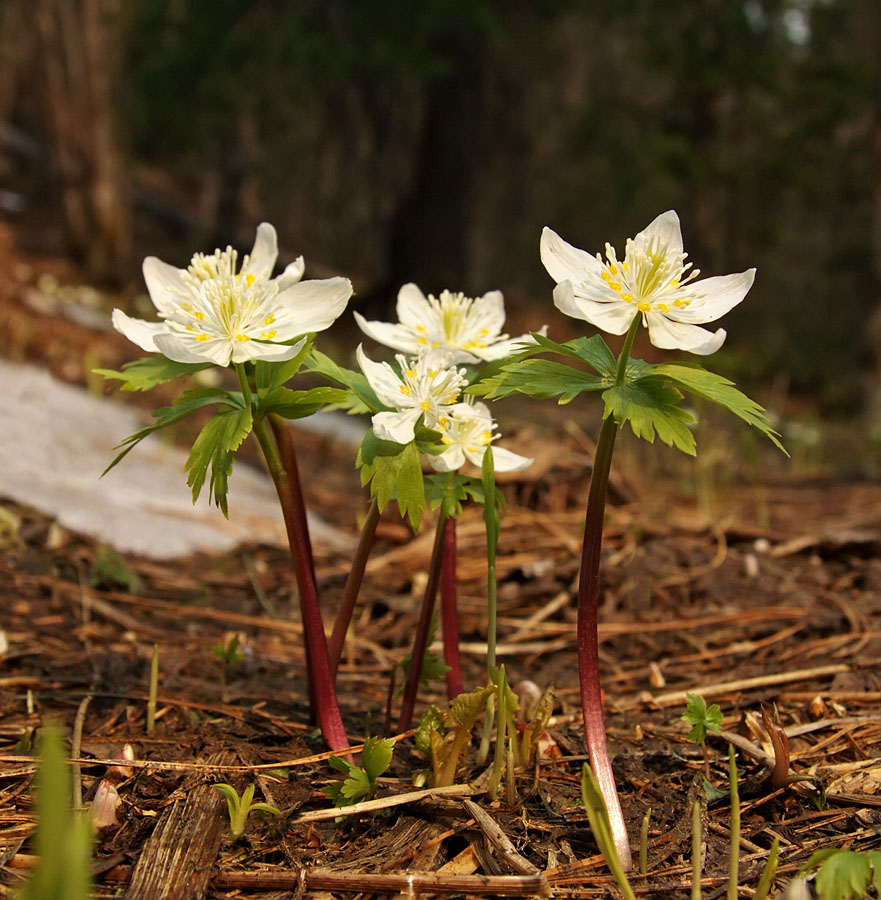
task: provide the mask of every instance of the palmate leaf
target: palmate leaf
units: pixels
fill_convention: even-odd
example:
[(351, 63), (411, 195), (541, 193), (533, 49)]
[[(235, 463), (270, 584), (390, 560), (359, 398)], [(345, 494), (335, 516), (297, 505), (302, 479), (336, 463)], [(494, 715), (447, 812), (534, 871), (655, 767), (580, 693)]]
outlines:
[(519, 392), (535, 398), (544, 399), (559, 397), (559, 405), (568, 403), (582, 392), (600, 390), (614, 383), (606, 378), (573, 368), (565, 364), (543, 359), (526, 359), (504, 367), (501, 372), (467, 387), (465, 393), (497, 399)]
[(351, 413), (358, 413), (377, 412), (386, 408), (379, 401), (375, 393), (362, 373), (343, 368), (327, 356), (313, 348), (304, 364), (307, 371), (316, 373), (346, 388), (351, 392), (344, 403), (338, 404), (339, 408), (345, 409)]
[(218, 413), (205, 425), (194, 443), (185, 466), (188, 476), (187, 484), (191, 487), (194, 504), (198, 498), (210, 467), (209, 498), (228, 518), (228, 505), (227, 501), (228, 479), (234, 465), (234, 453), (250, 432), (253, 422), (250, 408), (237, 408)]
[(361, 760), (362, 766), (372, 784), (387, 770), (392, 760), (395, 744), (393, 739), (384, 739), (377, 737), (369, 737), (365, 740)]
[(826, 848), (813, 853), (800, 872), (805, 874), (816, 871), (815, 887), (819, 900), (860, 900), (867, 896), (871, 886), (875, 887), (876, 892), (881, 891), (881, 851), (861, 852), (835, 848)]
[(539, 333), (533, 333), (532, 336), (536, 342), (536, 348), (533, 352), (550, 351), (582, 361), (600, 375), (611, 382), (616, 378), (617, 360), (601, 335), (595, 335), (589, 338), (581, 337), (559, 344)]
[(143, 358), (124, 364), (121, 371), (105, 369), (94, 369), (93, 372), (106, 378), (121, 381), (120, 389), (124, 391), (144, 391), (182, 376), (190, 375), (215, 365), (210, 362), (191, 364), (176, 362), (162, 356)]
[(605, 415), (612, 415), (618, 424), (629, 423), (635, 435), (652, 443), (656, 434), (665, 443), (693, 456), (696, 452), (694, 436), (687, 426), (695, 420), (690, 414), (677, 405), (682, 396), (678, 390), (660, 379), (644, 378), (634, 382), (610, 388), (601, 395), (606, 405)]
[(281, 386), (277, 386), (258, 393), (257, 403), (259, 414), (264, 416), (270, 413), (275, 413), (286, 419), (296, 419), (311, 416), (323, 407), (331, 405), (339, 406), (345, 403), (350, 393), (342, 389), (324, 386), (305, 390), (292, 390)]
[(376, 496), (381, 512), (391, 499), (395, 498), (402, 517), (408, 518), (415, 532), (418, 528), (422, 513), (427, 507), (419, 451), (414, 441), (404, 445), (389, 441), (379, 440), (371, 429), (366, 434), (358, 453), (355, 465), (360, 469), (362, 485), (370, 484), (370, 496)]
[(779, 439), (779, 434), (771, 425), (762, 407), (735, 387), (730, 380), (711, 372), (696, 364), (684, 363), (668, 363), (646, 366), (644, 370), (652, 377), (660, 377), (689, 392), (721, 405), (750, 425), (756, 428), (784, 453), (788, 454)]
[(242, 402), (241, 395), (214, 388), (202, 388), (185, 392), (172, 406), (161, 408), (153, 412), (156, 422), (137, 431), (118, 444), (114, 449), (122, 448), (101, 474), (103, 475), (114, 467), (141, 441), (153, 433), (180, 421), (192, 413), (207, 406), (218, 405), (233, 408), (241, 408)]

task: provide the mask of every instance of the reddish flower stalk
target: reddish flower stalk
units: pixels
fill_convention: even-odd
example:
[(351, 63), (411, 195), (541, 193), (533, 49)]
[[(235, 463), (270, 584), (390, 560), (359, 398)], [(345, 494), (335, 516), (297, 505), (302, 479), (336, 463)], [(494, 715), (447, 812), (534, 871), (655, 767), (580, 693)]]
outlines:
[(441, 511), (438, 519), (428, 577), (416, 630), (402, 703), (398, 726), (400, 732), (406, 731), (411, 727), (427, 644), (441, 572), (447, 516)]
[[(618, 427), (610, 413), (604, 420), (597, 443), (589, 490), (579, 582), (577, 625), (578, 660), (583, 718), (589, 760), (607, 807), (613, 839), (620, 862), (626, 872), (633, 868), (629, 841), (609, 756), (599, 675), (598, 638), (597, 630), (600, 587), (600, 567), (604, 513), (611, 464)], [(617, 384), (623, 384), (628, 358), (640, 317), (636, 317), (627, 334), (617, 367)]]
[(291, 491), (291, 495), (298, 524), (298, 532), (307, 552), (313, 580), (315, 582), (314, 556), (308, 526), (306, 509), (295, 451), (286, 422), (278, 414), (270, 414), (268, 418), (281, 460), (288, 477)]
[(444, 660), (448, 668), (446, 680), (448, 699), (452, 700), (464, 691), (459, 642), (459, 622), (457, 606), (456, 563), (456, 519), (452, 516), (447, 519), (445, 528), (440, 588), (441, 598), (441, 619), (444, 655)]
[(351, 620), (371, 549), (374, 542), (376, 530), (380, 518), (379, 501), (374, 497), (368, 510), (346, 583), (329, 642), (330, 668), (335, 679), (346, 636)]
[(337, 751), (346, 749), (349, 744), (342, 721), (335, 690), (328, 650), (312, 567), (311, 558), (302, 530), (302, 518), (298, 512), (290, 479), (276, 444), (264, 420), (256, 420), (253, 426), (275, 485), (282, 510), (299, 593), (300, 607), (304, 630), (311, 707), (329, 749)]

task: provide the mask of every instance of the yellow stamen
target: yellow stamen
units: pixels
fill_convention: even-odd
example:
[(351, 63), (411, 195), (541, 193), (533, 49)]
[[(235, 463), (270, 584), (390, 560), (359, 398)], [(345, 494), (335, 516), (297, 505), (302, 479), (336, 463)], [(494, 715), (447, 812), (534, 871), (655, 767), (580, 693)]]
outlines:
[(251, 340), (250, 336), (241, 334), (237, 334), (239, 335), (236, 335), (236, 340), (240, 342), (246, 342)]
[(645, 312), (651, 311), (651, 305), (642, 301), (637, 304), (640, 311)]
[(400, 390), (403, 395), (408, 396), (411, 394), (411, 389), (406, 385), (401, 384), (403, 385), (400, 385)]
[(656, 308), (660, 311), (664, 313), (668, 313), (669, 312), (669, 308), (666, 304), (662, 303), (657, 303)]

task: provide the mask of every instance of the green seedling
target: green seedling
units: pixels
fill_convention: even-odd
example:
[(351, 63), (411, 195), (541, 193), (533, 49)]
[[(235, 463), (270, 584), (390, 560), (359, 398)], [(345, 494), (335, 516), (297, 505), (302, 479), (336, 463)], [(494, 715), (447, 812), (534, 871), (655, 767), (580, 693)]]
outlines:
[(869, 895), (870, 889), (874, 887), (876, 897), (881, 895), (881, 851), (860, 852), (837, 848), (827, 848), (814, 852), (799, 872), (802, 877), (815, 873), (815, 887), (818, 900), (861, 900)]
[(92, 587), (99, 587), (106, 584), (116, 587), (121, 587), (131, 593), (141, 593), (144, 588), (144, 583), (134, 570), (129, 566), (120, 554), (111, 547), (102, 546), (98, 549), (90, 571), (90, 583)]
[(19, 900), (87, 900), (91, 896), (90, 883), (91, 828), (87, 811), (73, 811), (67, 802), (71, 795), (71, 778), (65, 762), (61, 736), (54, 727), (43, 729), (40, 740), (40, 763), (37, 776), (37, 828), (34, 840), (36, 852), (39, 860), (28, 882), (18, 896)]
[(249, 784), (240, 797), (233, 785), (225, 783), (218, 783), (212, 785), (225, 797), (228, 807), (231, 834), (234, 840), (240, 839), (244, 833), (249, 815), (253, 811), (261, 811), (277, 816), (283, 816), (281, 810), (264, 802), (253, 802), (255, 788), (254, 784)]
[(227, 697), (227, 677), (229, 669), (245, 659), (245, 655), (240, 648), (240, 640), (239, 635), (233, 634), (225, 645), (221, 643), (212, 646), (211, 651), (221, 662), (220, 678), (222, 695), (225, 703)]
[(146, 733), (151, 734), (155, 726), (155, 719), (157, 710), (158, 698), (159, 651), (158, 644), (154, 644), (152, 649), (150, 671), (146, 720)]
[(322, 792), (338, 807), (350, 806), (373, 797), (376, 791), (379, 777), (387, 770), (391, 762), (395, 744), (394, 740), (371, 737), (365, 741), (361, 756), (361, 767), (357, 766), (340, 757), (330, 756), (328, 761), (332, 767), (347, 776), (344, 780), (335, 782), (322, 788)]
[(697, 694), (690, 692), (686, 692), (687, 710), (682, 714), (681, 719), (692, 726), (687, 736), (688, 739), (699, 744), (703, 755), (704, 763), (705, 778), (709, 781), (709, 759), (706, 744), (707, 733), (721, 734), (723, 717), (719, 704), (713, 704), (708, 707), (704, 698)]

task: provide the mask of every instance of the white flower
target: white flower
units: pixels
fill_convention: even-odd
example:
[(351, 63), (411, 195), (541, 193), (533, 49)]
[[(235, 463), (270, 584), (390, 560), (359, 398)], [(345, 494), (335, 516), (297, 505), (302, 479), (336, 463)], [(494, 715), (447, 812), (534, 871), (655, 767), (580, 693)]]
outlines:
[(119, 309), (113, 310), (113, 326), (145, 351), (159, 352), (174, 361), (186, 363), (212, 362), (221, 367), (256, 359), (279, 361), (294, 357), (304, 342), (288, 345), (292, 339), (328, 328), (342, 312), (353, 290), (349, 280), (341, 277), (301, 282), (304, 269), (302, 256), (288, 266), (276, 279), (271, 277), (278, 253), (275, 227), (263, 222), (258, 228), (252, 253), (244, 256), (237, 272), (238, 253), (230, 247), (213, 255), (195, 254), (186, 270), (176, 268), (151, 256), (144, 261), (143, 270), (148, 291), (162, 321), (154, 323), (131, 318)]
[(399, 376), (387, 362), (378, 363), (369, 359), (359, 344), (357, 358), (362, 371), (381, 402), (395, 410), (377, 413), (372, 418), (373, 431), (381, 439), (406, 444), (414, 439), (416, 422), (423, 416), (425, 425), (435, 429), (439, 417), (446, 412), (458, 401), (461, 390), (467, 383), (463, 370), (450, 368), (450, 354), (437, 349), (410, 361), (400, 354), (395, 357), (402, 371)]
[(426, 296), (415, 284), (409, 283), (400, 288), (397, 304), (398, 323), (368, 321), (358, 313), (354, 313), (357, 323), (364, 333), (380, 343), (413, 356), (435, 348), (450, 350), (453, 363), (497, 360), (511, 354), (519, 343), (535, 343), (528, 334), (513, 339), (502, 333), (505, 317), (503, 297), (501, 291), (492, 291), (479, 298), (470, 298), (461, 293), (454, 293), (444, 290), (438, 299), (432, 295)]
[(641, 314), (652, 344), (663, 349), (680, 349), (703, 355), (715, 352), (723, 344), (726, 334), (723, 328), (712, 333), (698, 325), (715, 321), (743, 300), (754, 280), (755, 268), (736, 274), (714, 277), (694, 282), (699, 272), (685, 262), (679, 219), (675, 211), (668, 211), (657, 217), (646, 229), (627, 241), (623, 261), (619, 261), (613, 248), (607, 242), (605, 260), (569, 245), (550, 229), (543, 229), (541, 241), (541, 260), (557, 284), (554, 293), (554, 303), (564, 314), (585, 320), (605, 331), (615, 334), (625, 333), (637, 315)]
[[(456, 471), (468, 461), (481, 467), (487, 447), (501, 435), (494, 431), (495, 423), (486, 404), (479, 402), (463, 402), (455, 404), (449, 411), (439, 416), (435, 427), (442, 433), (441, 441), (446, 446), (441, 454), (428, 456), (429, 463), (435, 470), (445, 472)], [(493, 461), (495, 470), (501, 472), (520, 471), (531, 465), (534, 460), (496, 446), (493, 450)]]

